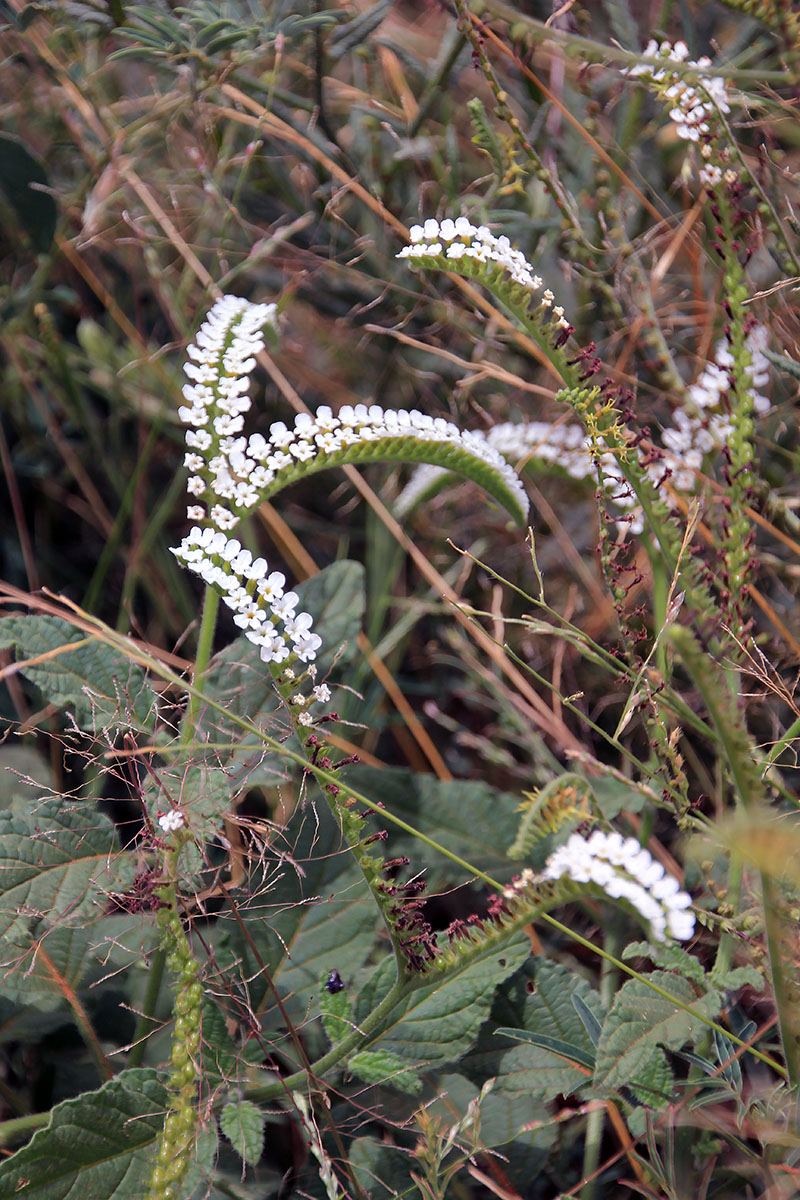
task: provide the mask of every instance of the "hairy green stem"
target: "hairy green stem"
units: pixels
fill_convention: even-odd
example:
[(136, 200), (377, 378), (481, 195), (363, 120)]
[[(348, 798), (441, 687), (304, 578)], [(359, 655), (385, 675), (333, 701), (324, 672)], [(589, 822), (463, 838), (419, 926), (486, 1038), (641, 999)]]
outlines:
[(204, 682), (213, 647), (213, 641), (220, 598), (218, 593), (208, 585), (205, 590), (202, 616), (193, 675), (193, 687), (189, 691), (189, 698), (182, 728), (182, 744), (186, 745), (192, 739), (202, 696)]
[(784, 905), (770, 877), (762, 871), (761, 878), (765, 930), (769, 955), (772, 983), (782, 1044), (788, 1072), (788, 1083), (794, 1087), (800, 1079), (799, 1045), (795, 1026), (796, 1006), (789, 994), (784, 964), (785, 950), (782, 945), (781, 933)]
[[(353, 1031), (306, 1070), (301, 1070), (275, 1083), (248, 1085), (245, 1090), (246, 1097), (256, 1102), (266, 1102), (294, 1090), (308, 1086), (309, 1078), (316, 1079), (351, 1056), (352, 1052), (370, 1036), (379, 1032), (382, 1022), (393, 1012), (395, 1008), (415, 990), (413, 982), (406, 978), (399, 977), (381, 1002), (364, 1020), (359, 1028)], [(428, 982), (422, 977), (421, 982)]]
[(127, 1066), (133, 1068), (141, 1066), (146, 1052), (147, 1038), (153, 1027), (153, 1016), (155, 1012), (162, 983), (167, 953), (161, 945), (155, 951), (152, 956), (146, 991), (134, 1033), (134, 1043), (129, 1054)]

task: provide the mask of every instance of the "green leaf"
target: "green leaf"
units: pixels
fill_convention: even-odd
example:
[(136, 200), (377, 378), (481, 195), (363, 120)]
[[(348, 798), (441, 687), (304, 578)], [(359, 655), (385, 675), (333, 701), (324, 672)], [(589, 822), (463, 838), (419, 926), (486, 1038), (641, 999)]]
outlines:
[(353, 1018), (351, 1001), (344, 989), (334, 993), (328, 992), (322, 980), (319, 991), (321, 1012), (326, 1033), (332, 1044), (336, 1044), (353, 1031)]
[(17, 926), (13, 933), (5, 936), (0, 954), (0, 970), (3, 998), (21, 1005), (36, 1005), (38, 1010), (52, 1011), (63, 1007), (65, 1003), (64, 986), (73, 990), (77, 989), (83, 980), (90, 962), (90, 932), (84, 928), (62, 927), (36, 929), (36, 934), (26, 934)]
[(770, 363), (794, 378), (800, 379), (800, 362), (788, 356), (782, 355), (768, 349), (764, 349), (763, 353)]
[[(504, 851), (514, 838), (518, 824), (518, 796), (500, 792), (484, 783), (461, 780), (443, 781), (405, 769), (381, 769), (358, 765), (347, 769), (342, 775), (350, 785), (370, 798), (379, 799), (389, 811), (399, 816), (451, 851), (501, 880), (508, 879), (514, 870)], [(411, 860), (413, 872), (426, 868), (429, 886), (434, 889), (452, 882), (454, 868), (437, 851), (388, 823), (389, 835), (388, 847), (391, 855), (406, 854)]]
[(37, 791), (51, 793), (54, 785), (52, 765), (30, 744), (11, 744), (0, 747), (0, 809), (12, 807), (29, 811), (35, 799)]
[(37, 1132), (28, 1145), (0, 1164), (0, 1196), (29, 1200), (140, 1200), (146, 1194), (152, 1169), (154, 1144), (162, 1127), (168, 1094), (153, 1070), (127, 1070), (97, 1091), (83, 1094), (56, 1106), (47, 1127)]
[(636, 958), (650, 958), (655, 965), (674, 972), (696, 983), (705, 990), (707, 986), (706, 973), (698, 959), (688, 953), (684, 948), (674, 941), (666, 941), (662, 943), (653, 943), (640, 941), (628, 944), (621, 955), (626, 962)]
[(120, 851), (113, 826), (89, 804), (68, 805), (59, 798), (39, 804), (27, 817), (8, 811), (0, 813), (0, 938), (11, 940), (46, 930), (48, 924), (83, 922), (96, 911), (98, 896), (110, 889), (121, 890), (128, 885), (133, 869), (132, 857)]
[(363, 1051), (351, 1057), (348, 1062), (348, 1068), (351, 1073), (366, 1083), (373, 1085), (390, 1085), (410, 1095), (418, 1095), (422, 1089), (422, 1081), (409, 1067), (406, 1061), (384, 1050)]
[(214, 999), (207, 992), (203, 995), (202, 1008), (203, 1067), (206, 1080), (210, 1085), (229, 1080), (234, 1076), (239, 1058), (238, 1050), (228, 1030), (223, 1013)]
[(404, 1007), (399, 1008), (391, 1028), (379, 1038), (379, 1048), (387, 1051), (408, 1063), (440, 1066), (446, 1063), (456, 1062), (475, 1040), (482, 1025), (489, 1015), (496, 987), (523, 964), (530, 953), (530, 944), (525, 934), (517, 934), (499, 951), (495, 945), (443, 983), (439, 981), (414, 993)]
[(253, 1165), (257, 1164), (263, 1152), (265, 1125), (265, 1117), (255, 1104), (247, 1100), (238, 1100), (225, 1105), (220, 1116), (220, 1129), (246, 1164)]
[(380, 25), (392, 7), (393, 0), (378, 0), (373, 5), (350, 20), (340, 25), (333, 35), (329, 38), (327, 48), (334, 58), (339, 58), (366, 40), (371, 33)]
[(284, 835), (288, 855), (278, 877), (266, 880), (254, 873), (244, 894), (233, 894), (238, 910), (259, 952), (259, 959), (237, 925), (229, 924), (214, 936), (217, 960), (222, 970), (228, 967), (241, 975), (254, 1010), (264, 1010), (264, 1021), (284, 1027), (284, 1019), (275, 1006), (272, 992), (264, 976), (264, 963), (293, 1021), (306, 1023), (309, 1010), (314, 1011), (322, 977), (337, 969), (346, 984), (367, 959), (376, 939), (377, 913), (371, 894), (349, 851), (343, 848), (339, 827), (327, 809), (296, 813)]
[[(163, 814), (178, 806), (184, 815), (187, 828), (199, 844), (209, 840), (221, 826), (223, 815), (231, 809), (232, 784), (223, 768), (213, 765), (187, 765), (182, 768), (157, 769), (146, 786), (144, 796), (151, 819), (155, 822), (159, 813)], [(180, 866), (186, 871), (188, 862), (183, 855)]]
[[(575, 1092), (589, 1081), (589, 1067), (572, 1066), (562, 1055), (565, 1047), (573, 1062), (594, 1062), (594, 1046), (574, 1003), (578, 997), (599, 1023), (604, 1015), (599, 996), (582, 977), (559, 963), (538, 959), (526, 964), (524, 969), (500, 988), (492, 1012), (492, 1023), (483, 1031), (477, 1048), (460, 1067), (478, 1085), (491, 1076), (497, 1076), (496, 1094), (507, 1093), (514, 1096), (529, 1095), (545, 1100)], [(498, 1027), (502, 1029), (524, 1030), (533, 1035), (531, 1043), (502, 1047)], [(549, 1045), (540, 1039), (553, 1039)], [(553, 1053), (554, 1048), (560, 1048), (561, 1054)]]
[(644, 1105), (656, 1110), (663, 1108), (669, 1102), (674, 1086), (674, 1077), (663, 1050), (656, 1048), (642, 1068), (630, 1082), (629, 1086), (638, 1100)]
[(500, 1027), (494, 1031), (499, 1036), (505, 1036), (517, 1041), (539, 1047), (569, 1062), (594, 1070), (594, 1056), (588, 1053), (581, 1047), (544, 1034), (518, 1029)]
[(645, 977), (671, 994), (684, 1005), (692, 1006), (694, 1012), (687, 1012), (648, 987), (646, 982), (635, 979), (627, 981), (618, 993), (610, 1010), (597, 1049), (595, 1083), (599, 1088), (616, 1090), (623, 1087), (650, 1069), (649, 1063), (657, 1055), (659, 1046), (678, 1051), (684, 1044), (706, 1033), (708, 1027), (694, 1013), (713, 1019), (719, 1012), (720, 1000), (718, 994), (710, 993), (698, 998), (691, 984), (680, 976), (657, 970)]
[(35, 251), (45, 253), (52, 243), (57, 223), (58, 211), (55, 200), (49, 192), (49, 179), (43, 163), (23, 143), (18, 137), (8, 133), (0, 133), (0, 189), (13, 209), (19, 224), (29, 237)]
[(419, 1194), (409, 1172), (413, 1161), (407, 1153), (384, 1142), (363, 1136), (354, 1140), (349, 1151), (350, 1163), (356, 1178), (365, 1195), (375, 1200), (396, 1200), (400, 1196), (413, 1196)]
[(156, 696), (145, 679), (143, 671), (110, 647), (59, 618), (49, 616), (15, 615), (0, 620), (0, 649), (15, 647), (21, 674), (37, 686), (46, 698), (60, 707), (71, 706), (79, 728), (95, 731), (123, 726), (140, 731), (152, 729), (157, 705)]

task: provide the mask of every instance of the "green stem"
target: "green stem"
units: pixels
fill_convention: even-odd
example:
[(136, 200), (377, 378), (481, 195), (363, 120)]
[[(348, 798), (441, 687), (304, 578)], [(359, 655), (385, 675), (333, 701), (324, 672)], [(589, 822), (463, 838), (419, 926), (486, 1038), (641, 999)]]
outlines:
[[(738, 914), (741, 904), (741, 892), (743, 877), (743, 861), (741, 855), (737, 853), (732, 853), (728, 874), (728, 883), (727, 900), (733, 910), (734, 914)], [(714, 970), (718, 973), (724, 973), (730, 968), (738, 942), (732, 933), (724, 932), (721, 937), (716, 957)]]
[(192, 739), (202, 696), (202, 690), (213, 647), (213, 641), (219, 605), (219, 595), (212, 587), (206, 586), (202, 616), (193, 675), (193, 685), (189, 692), (189, 700), (182, 728), (182, 745), (187, 745)]
[[(308, 1085), (309, 1077), (316, 1079), (343, 1061), (372, 1034), (377, 1033), (382, 1022), (416, 988), (410, 980), (399, 977), (377, 1007), (363, 1020), (359, 1029), (353, 1031), (306, 1070), (301, 1070), (275, 1083), (249, 1085), (245, 1090), (246, 1097), (256, 1102), (267, 1102), (281, 1095)], [(427, 981), (422, 976), (420, 986)]]
[[(590, 1110), (587, 1121), (583, 1163), (583, 1177), (587, 1182), (581, 1192), (581, 1200), (593, 1200), (596, 1190), (596, 1179), (592, 1179), (599, 1165), (605, 1113), (603, 1108)], [(600, 992), (601, 1001), (606, 1011), (611, 1007), (616, 989), (618, 974), (617, 969), (609, 959), (603, 959), (601, 967)], [(606, 948), (610, 954), (616, 955), (621, 947), (621, 942), (617, 919), (612, 919), (606, 941)]]
[(793, 1003), (788, 993), (784, 963), (784, 954), (781, 944), (780, 927), (783, 905), (769, 876), (762, 872), (761, 877), (765, 929), (770, 962), (773, 991), (778, 1017), (779, 1026), (790, 1086), (794, 1086), (800, 1078), (800, 1066), (798, 1062), (798, 1039), (793, 1029)]
[(28, 1115), (0, 1122), (0, 1146), (5, 1147), (27, 1138), (29, 1134), (47, 1125), (51, 1119), (52, 1111), (47, 1111)]
[(134, 1043), (128, 1057), (127, 1067), (132, 1068), (141, 1066), (146, 1052), (147, 1038), (152, 1029), (153, 1019), (162, 983), (166, 959), (166, 952), (162, 946), (155, 951), (152, 957), (150, 972), (145, 995), (134, 1033)]

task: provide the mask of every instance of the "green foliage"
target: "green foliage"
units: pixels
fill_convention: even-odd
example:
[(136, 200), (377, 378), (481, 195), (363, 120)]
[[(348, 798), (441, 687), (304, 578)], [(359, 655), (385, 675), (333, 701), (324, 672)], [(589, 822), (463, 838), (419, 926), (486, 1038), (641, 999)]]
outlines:
[(418, 1095), (422, 1090), (422, 1080), (410, 1069), (407, 1061), (387, 1051), (380, 1050), (362, 1051), (348, 1059), (348, 1070), (357, 1078), (368, 1084), (386, 1085), (394, 1087), (408, 1095)]
[(227, 1103), (220, 1114), (220, 1129), (245, 1163), (257, 1163), (262, 1154), (265, 1129), (265, 1117), (258, 1107), (248, 1100), (238, 1100)]
[(467, 1073), (475, 1082), (497, 1075), (497, 1092), (517, 1096), (527, 1094), (548, 1101), (559, 1094), (568, 1095), (587, 1085), (595, 1059), (595, 1048), (574, 1002), (578, 997), (598, 1021), (602, 1022), (604, 1014), (598, 995), (584, 979), (559, 964), (540, 960), (529, 963), (499, 990), (493, 1006), (491, 1024), (484, 1029), (476, 1051), (467, 1059)]
[[(665, 1078), (661, 1067), (654, 1065), (663, 1059), (662, 1046), (675, 1051), (700, 1034), (704, 1026), (703, 1018), (715, 1018), (720, 1010), (721, 998), (717, 992), (709, 992), (699, 997), (691, 985), (679, 976), (656, 970), (640, 979), (631, 979), (620, 989), (610, 1009), (598, 1043), (594, 1083), (602, 1091), (623, 1087), (640, 1078)], [(651, 981), (667, 992), (668, 996), (655, 995), (648, 985)], [(676, 1008), (669, 995), (692, 1009)], [(647, 1020), (642, 1022), (642, 1003), (646, 1004)]]
[[(798, 17), (772, 0), (664, 6), (654, 37), (684, 40), (728, 95), (691, 142), (670, 112), (703, 82), (677, 51), (669, 102), (638, 70), (650, 31), (627, 0), (539, 19), (496, 0), (409, 12), (384, 0), (363, 7), (273, 0), (42, 0), (3, 7), (6, 129), (0, 140), (1, 464), (9, 518), (0, 531), (6, 612), (0, 623), (0, 1146), (0, 1195), (52, 1200), (235, 1200), (500, 1194), (613, 1200), (629, 1187), (664, 1196), (772, 1195), (794, 1170), (800, 1054), (797, 834), (796, 557), (797, 226), (792, 167), (800, 142), (788, 114), (798, 89)], [(314, 664), (267, 662), (230, 618), (169, 553), (186, 533), (185, 470), (231, 504), (242, 545), (283, 574), (323, 641)], [(179, 417), (182, 348), (218, 293), (274, 302), (279, 317), (251, 377), (257, 401), (245, 424), (215, 422), (209, 451), (185, 461)], [(528, 519), (512, 478), (464, 445), (381, 435), (328, 454), (312, 433), (255, 486), (236, 439), (301, 411), (376, 403), (491, 433), (535, 502), (536, 555), (505, 522)], [(697, 923), (691, 940), (642, 941), (596, 860), (592, 883), (547, 877), (548, 856), (571, 836), (615, 832), (652, 883), (689, 892)], [(397, 256), (409, 224), (466, 216), (494, 252)], [(431, 465), (415, 503), (392, 506), (411, 465)], [(514, 282), (506, 236), (542, 281)], [(542, 42), (554, 66), (543, 79), (531, 51)], [(764, 144), (780, 170), (753, 170)], [(588, 446), (597, 469), (597, 494), (585, 483)], [(236, 479), (211, 465), (224, 452)], [(537, 434), (514, 441), (517, 420)]]
[(130, 857), (120, 851), (114, 828), (110, 822), (93, 813), (90, 806), (51, 798), (37, 804), (30, 816), (8, 811), (0, 813), (0, 933), (9, 946), (42, 934), (55, 924), (85, 924), (96, 910), (98, 902), (110, 890), (124, 888), (132, 876), (133, 864)]
[(421, 1064), (427, 1067), (455, 1063), (469, 1048), (489, 1014), (495, 988), (524, 962), (530, 950), (525, 935), (517, 935), (499, 952), (494, 946), (479, 954), (474, 961), (452, 972), (451, 977), (430, 986), (420, 986), (406, 1003), (401, 1004), (379, 1041), (379, 1048), (390, 1053), (410, 1065)]
[(152, 1149), (162, 1124), (166, 1092), (153, 1070), (132, 1070), (124, 1072), (95, 1092), (85, 1094), (56, 1106), (48, 1126), (35, 1134), (28, 1146), (0, 1165), (0, 1195), (20, 1195), (33, 1200), (64, 1200), (71, 1194), (106, 1197), (110, 1200), (141, 1200), (152, 1168)]
[(78, 728), (96, 732), (113, 726), (139, 732), (152, 728), (156, 715), (157, 700), (142, 670), (94, 636), (83, 633), (57, 616), (6, 616), (0, 623), (0, 648), (15, 648), (19, 672), (38, 688), (47, 699), (59, 707), (69, 707)]

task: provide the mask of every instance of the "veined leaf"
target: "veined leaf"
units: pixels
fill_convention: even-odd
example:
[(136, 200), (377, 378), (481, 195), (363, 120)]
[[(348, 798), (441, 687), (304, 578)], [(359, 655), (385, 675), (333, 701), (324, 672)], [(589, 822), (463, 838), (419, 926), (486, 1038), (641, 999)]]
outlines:
[[(559, 1094), (572, 1094), (590, 1080), (596, 1051), (574, 1004), (577, 997), (598, 1022), (602, 1021), (603, 1011), (599, 997), (585, 979), (560, 964), (545, 960), (533, 960), (499, 989), (492, 1011), (492, 1022), (483, 1030), (477, 1046), (460, 1068), (479, 1086), (489, 1076), (497, 1076), (496, 1094), (529, 1095), (548, 1101)], [(500, 1036), (501, 1031), (520, 1040), (527, 1032), (532, 1035), (529, 1044), (503, 1045)]]
[(246, 1100), (238, 1100), (226, 1104), (220, 1115), (220, 1127), (222, 1132), (245, 1163), (255, 1165), (259, 1160), (263, 1151), (265, 1124), (265, 1117), (253, 1102)]
[[(656, 993), (643, 980), (631, 979), (620, 989), (610, 1010), (598, 1045), (595, 1085), (604, 1089), (616, 1089), (626, 1086), (649, 1070), (651, 1061), (660, 1053), (659, 1046), (676, 1050), (706, 1030), (706, 1026), (699, 1018)], [(646, 977), (706, 1018), (715, 1018), (720, 1008), (720, 997), (712, 992), (698, 998), (690, 983), (679, 976), (656, 970)]]
[(594, 1066), (594, 1056), (588, 1053), (581, 1047), (547, 1035), (526, 1030), (500, 1027), (494, 1031), (498, 1036), (505, 1036), (517, 1041), (539, 1047), (571, 1063), (593, 1070)]
[(138, 1200), (146, 1193), (153, 1164), (153, 1148), (163, 1123), (168, 1094), (155, 1073), (148, 1069), (135, 1069), (124, 1072), (95, 1092), (84, 1094), (55, 1106), (48, 1126), (36, 1133), (28, 1145), (0, 1164), (0, 1197), (21, 1197), (25, 1200), (65, 1200), (79, 1196), (86, 1200)]
[(323, 983), (320, 987), (319, 993), (323, 1024), (327, 1035), (331, 1043), (335, 1045), (349, 1034), (354, 1026), (351, 1001), (345, 989), (333, 992), (328, 991)]
[[(380, 769), (360, 765), (346, 770), (344, 777), (349, 784), (366, 795), (382, 802), (388, 810), (414, 825), (455, 853), (501, 880), (508, 879), (514, 870), (503, 849), (514, 839), (518, 824), (518, 796), (500, 792), (485, 783), (461, 780), (443, 781), (405, 769)], [(427, 868), (429, 886), (435, 888), (452, 880), (453, 868), (439, 853), (391, 825), (389, 849), (392, 855), (403, 853), (410, 857), (413, 871)]]
[(348, 1068), (352, 1074), (364, 1082), (375, 1085), (387, 1085), (411, 1095), (418, 1095), (422, 1089), (422, 1082), (406, 1061), (384, 1050), (363, 1051), (351, 1057), (348, 1062)]
[(500, 950), (495, 946), (443, 983), (439, 982), (414, 993), (404, 1008), (399, 1009), (393, 1025), (375, 1044), (377, 1048), (388, 1051), (406, 1062), (440, 1065), (456, 1061), (476, 1039), (481, 1026), (489, 1015), (495, 988), (518, 969), (530, 954), (530, 944), (525, 934), (518, 934)]
[(9, 941), (24, 939), (39, 928), (43, 933), (50, 924), (84, 920), (96, 906), (98, 893), (126, 888), (133, 868), (131, 856), (120, 851), (113, 826), (89, 805), (68, 805), (59, 799), (40, 803), (31, 814), (25, 816), (9, 811), (0, 813), (0, 936)]
[(141, 669), (115, 650), (59, 618), (39, 615), (15, 615), (0, 619), (0, 648), (15, 648), (21, 674), (37, 686), (45, 697), (60, 707), (71, 706), (77, 725), (83, 729), (94, 730), (110, 726), (146, 730), (152, 729), (156, 708), (156, 698)]
[(266, 964), (272, 983), (278, 988), (291, 1019), (304, 1023), (316, 1006), (321, 979), (336, 968), (347, 985), (366, 959), (374, 943), (378, 916), (368, 888), (349, 851), (343, 847), (338, 826), (327, 808), (316, 813), (310, 808), (305, 814), (298, 812), (286, 831), (285, 846), (287, 857), (265, 894), (261, 879), (250, 880), (247, 891), (253, 899), (251, 908), (241, 896), (235, 896), (239, 911), (259, 951), (260, 961), (255, 956), (251, 945), (234, 924), (214, 938), (217, 961), (222, 969), (230, 966), (247, 981), (247, 991), (254, 1009), (263, 1011), (265, 1026), (285, 1024), (282, 1014), (275, 1008), (272, 993), (261, 967)]

